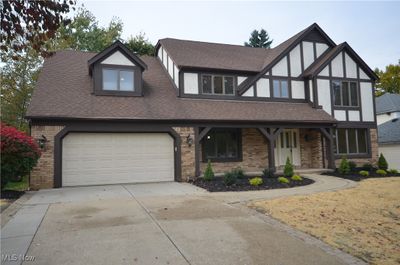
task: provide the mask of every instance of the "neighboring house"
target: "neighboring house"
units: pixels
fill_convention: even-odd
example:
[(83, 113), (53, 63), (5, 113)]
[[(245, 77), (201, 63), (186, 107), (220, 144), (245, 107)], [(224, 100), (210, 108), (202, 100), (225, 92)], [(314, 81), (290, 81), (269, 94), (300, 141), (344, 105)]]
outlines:
[(400, 118), (400, 94), (396, 94), (386, 93), (385, 94), (375, 99), (376, 103), (376, 109), (377, 125), (379, 125), (386, 122), (396, 118)]
[(385, 157), (389, 165), (389, 168), (392, 168), (400, 170), (400, 119), (400, 94), (393, 94), (387, 93), (377, 98), (376, 99), (376, 109), (378, 128), (378, 138), (379, 150)]
[(118, 41), (100, 53), (61, 51), (45, 61), (27, 115), (31, 125), (31, 135), (40, 141), (46, 141), (41, 159), (31, 174), (30, 183), (33, 188), (158, 181), (185, 181), (201, 176), (209, 159), (216, 173), (222, 173), (238, 166), (247, 172), (260, 173), (265, 167), (274, 170), (283, 166), (288, 156), (297, 168), (335, 168), (343, 154), (358, 163), (376, 162), (378, 152), (373, 88), (376, 75), (347, 43), (336, 45), (316, 23), (272, 49), (254, 48), (241, 46), (164, 38), (156, 44), (156, 57), (143, 56), (139, 58)]

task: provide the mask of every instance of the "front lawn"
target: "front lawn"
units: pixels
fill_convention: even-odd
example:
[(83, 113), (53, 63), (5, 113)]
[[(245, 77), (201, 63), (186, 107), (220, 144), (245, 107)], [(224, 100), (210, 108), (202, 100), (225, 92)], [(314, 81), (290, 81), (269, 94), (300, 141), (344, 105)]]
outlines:
[(371, 264), (400, 264), (400, 178), (383, 178), (367, 179), (360, 182), (358, 186), (351, 189), (333, 192), (328, 192), (304, 196), (296, 196), (264, 201), (252, 202), (249, 206), (274, 217), (296, 228), (314, 236), (333, 246), (360, 258)]

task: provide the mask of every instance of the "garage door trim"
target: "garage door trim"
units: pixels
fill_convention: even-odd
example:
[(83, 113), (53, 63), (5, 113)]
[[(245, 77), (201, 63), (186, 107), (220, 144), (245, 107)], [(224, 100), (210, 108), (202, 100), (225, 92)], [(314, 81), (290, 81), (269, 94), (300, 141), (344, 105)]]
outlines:
[(175, 174), (174, 177), (175, 181), (179, 181), (181, 178), (181, 142), (180, 135), (170, 127), (150, 125), (126, 124), (105, 123), (101, 124), (84, 124), (68, 125), (55, 136), (54, 151), (54, 187), (59, 189), (62, 185), (62, 141), (64, 137), (70, 133), (76, 132), (81, 133), (167, 133), (174, 139), (174, 170)]

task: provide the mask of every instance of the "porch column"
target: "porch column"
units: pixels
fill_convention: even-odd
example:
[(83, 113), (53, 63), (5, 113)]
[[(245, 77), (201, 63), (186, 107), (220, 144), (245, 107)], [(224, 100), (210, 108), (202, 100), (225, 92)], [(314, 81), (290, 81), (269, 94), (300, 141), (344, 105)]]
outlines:
[(206, 127), (200, 131), (200, 129), (199, 127), (195, 127), (194, 132), (195, 130), (195, 178), (200, 177), (200, 142), (212, 128), (210, 127)]
[(320, 128), (320, 130), (323, 135), (327, 141), (326, 140), (327, 146), (327, 151), (326, 149), (327, 155), (326, 155), (328, 162), (328, 168), (333, 169), (337, 168), (336, 167), (334, 157), (334, 145), (333, 147), (334, 141), (332, 134), (332, 129), (326, 128)]
[(281, 131), (284, 129), (282, 128), (269, 128), (268, 130), (265, 128), (259, 127), (258, 130), (265, 136), (268, 141), (268, 167), (272, 172), (276, 172), (275, 159), (274, 146), (276, 139)]

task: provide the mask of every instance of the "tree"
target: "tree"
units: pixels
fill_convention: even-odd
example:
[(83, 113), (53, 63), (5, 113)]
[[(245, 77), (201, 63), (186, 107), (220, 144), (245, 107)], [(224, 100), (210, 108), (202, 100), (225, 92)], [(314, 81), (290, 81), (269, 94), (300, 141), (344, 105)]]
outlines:
[(115, 41), (120, 39), (123, 28), (123, 23), (119, 18), (113, 17), (108, 26), (104, 27), (99, 26), (96, 18), (91, 12), (82, 7), (78, 9), (77, 13), (73, 18), (71, 23), (65, 26), (60, 27), (56, 34), (55, 39), (51, 41), (50, 46), (52, 50), (69, 49), (84, 51), (99, 52), (111, 45)]
[(385, 71), (379, 70), (380, 69), (375, 69), (375, 73), (378, 75), (379, 79), (377, 83), (376, 84), (376, 95), (379, 96), (385, 93), (395, 93), (400, 94), (400, 59), (398, 63), (398, 64), (395, 65), (391, 64), (387, 66), (386, 67)]
[(154, 45), (149, 42), (144, 33), (140, 33), (134, 37), (131, 36), (125, 43), (126, 46), (132, 51), (138, 54), (139, 55), (148, 55), (153, 56), (155, 52), (155, 48)]
[[(63, 25), (67, 25), (71, 21), (64, 17), (77, 2), (73, 0), (33, 1), (17, 0), (11, 1), (1, 1), (0, 7), (2, 7), (1, 18), (1, 40), (0, 49), (4, 52), (8, 52), (13, 49), (16, 52), (21, 52), (29, 46), (43, 56), (48, 56), (49, 54), (47, 50), (44, 46), (47, 40), (54, 37), (58, 28)], [(14, 60), (19, 57), (13, 57)]]
[(266, 30), (262, 29), (259, 31), (256, 30), (252, 31), (251, 35), (249, 39), (249, 42), (245, 42), (244, 45), (250, 47), (266, 48), (269, 49), (273, 41), (272, 38), (270, 41), (270, 38)]
[[(13, 51), (9, 51), (2, 56), (6, 62), (1, 71), (1, 80), (2, 84), (1, 91), (1, 117), (2, 121), (15, 127), (23, 131), (28, 131), (28, 125), (24, 117), (34, 88), (37, 80), (42, 61), (42, 58), (34, 48), (28, 48), (24, 53), (20, 54)], [(12, 60), (12, 57), (17, 57), (16, 60)]]

